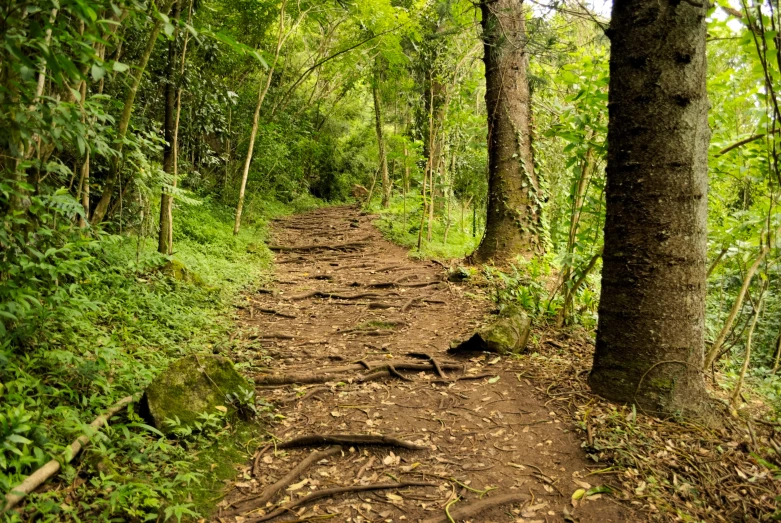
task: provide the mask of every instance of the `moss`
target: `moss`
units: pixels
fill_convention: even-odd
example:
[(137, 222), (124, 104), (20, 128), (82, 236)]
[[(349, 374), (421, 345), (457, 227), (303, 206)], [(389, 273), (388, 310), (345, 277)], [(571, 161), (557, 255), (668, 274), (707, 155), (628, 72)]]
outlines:
[(215, 509), (220, 500), (228, 493), (234, 481), (249, 461), (263, 437), (264, 430), (260, 424), (253, 422), (239, 421), (231, 433), (225, 433), (211, 445), (198, 451), (193, 457), (195, 463), (194, 472), (201, 474), (200, 483), (180, 487), (172, 494), (176, 503), (192, 503), (194, 511), (207, 518)]
[(239, 393), (240, 389), (251, 390), (252, 386), (236, 371), (231, 361), (223, 357), (209, 354), (193, 355), (177, 360), (157, 377), (147, 389), (145, 395), (146, 411), (156, 427), (164, 432), (169, 430), (163, 420), (177, 418), (186, 426), (195, 421), (200, 413), (214, 412), (217, 407), (226, 406), (226, 395)]
[(202, 286), (205, 284), (198, 274), (188, 269), (186, 265), (180, 261), (172, 258), (162, 269), (162, 272), (171, 278), (176, 280), (194, 284), (198, 286)]

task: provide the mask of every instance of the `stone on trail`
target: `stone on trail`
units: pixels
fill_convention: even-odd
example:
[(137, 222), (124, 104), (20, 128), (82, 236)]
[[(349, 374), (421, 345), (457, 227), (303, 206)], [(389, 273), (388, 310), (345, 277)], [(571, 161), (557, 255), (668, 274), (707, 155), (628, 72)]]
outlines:
[(172, 433), (172, 428), (164, 420), (178, 418), (183, 425), (189, 425), (196, 421), (200, 413), (214, 413), (230, 406), (227, 395), (241, 395), (241, 390), (253, 390), (253, 386), (236, 371), (231, 361), (221, 356), (208, 354), (198, 354), (184, 357), (174, 362), (157, 376), (147, 388), (142, 401), (142, 412), (149, 415), (154, 426), (165, 433)]
[(520, 353), (524, 351), (526, 347), (531, 328), (531, 321), (527, 314), (521, 309), (516, 307), (506, 307), (500, 314), (498, 319), (479, 329), (467, 340), (451, 344), (450, 353), (474, 352), (493, 352), (501, 354)]

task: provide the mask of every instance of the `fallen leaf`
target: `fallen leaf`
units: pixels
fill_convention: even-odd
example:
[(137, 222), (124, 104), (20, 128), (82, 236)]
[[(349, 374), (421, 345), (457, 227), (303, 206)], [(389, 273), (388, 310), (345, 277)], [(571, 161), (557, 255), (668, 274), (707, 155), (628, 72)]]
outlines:
[(488, 381), (489, 384), (493, 384), (498, 382), (500, 380), (501, 376), (497, 376), (490, 378)]
[(298, 490), (302, 488), (311, 481), (307, 478), (301, 481), (301, 482), (290, 485), (286, 490), (289, 491), (293, 491)]

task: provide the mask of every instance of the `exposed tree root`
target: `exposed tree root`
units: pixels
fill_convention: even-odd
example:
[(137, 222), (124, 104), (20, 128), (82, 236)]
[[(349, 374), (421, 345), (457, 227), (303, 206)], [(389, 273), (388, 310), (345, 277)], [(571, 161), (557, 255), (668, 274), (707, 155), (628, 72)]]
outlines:
[(340, 453), (343, 449), (339, 446), (334, 446), (321, 451), (315, 451), (311, 453), (282, 478), (268, 487), (256, 497), (252, 497), (244, 500), (231, 510), (221, 514), (222, 517), (229, 517), (244, 513), (265, 506), (278, 492), (291, 484), (299, 477), (314, 463), (331, 456)]
[(496, 377), (496, 374), (492, 373), (480, 373), (482, 374), (470, 375), (463, 375), (452, 379), (448, 379), (432, 380), (431, 383), (441, 383), (448, 384), (463, 380), (474, 380), (493, 377)]
[(398, 307), (400, 306), (395, 304), (390, 304), (377, 302), (373, 302), (368, 304), (368, 309), (376, 309), (380, 310), (393, 308)]
[(447, 514), (444, 513), (439, 516), (426, 519), (421, 523), (448, 523), (448, 521), (456, 521), (478, 516), (484, 512), (498, 506), (530, 500), (530, 495), (520, 492), (514, 492), (507, 494), (486, 498), (465, 506), (458, 510), (451, 511)]
[(313, 387), (307, 390), (305, 394), (301, 396), (295, 395), (289, 398), (280, 401), (279, 404), (288, 404), (296, 402), (305, 400), (320, 392), (324, 392), (329, 390), (329, 387), (325, 386), (316, 386), (318, 387)]
[(268, 246), (269, 250), (273, 251), (296, 252), (304, 252), (316, 250), (339, 250), (352, 249), (369, 245), (368, 238), (363, 239), (354, 241), (330, 244), (317, 244), (293, 246), (271, 245)]
[(322, 490), (316, 491), (311, 494), (277, 509), (266, 515), (256, 518), (246, 518), (243, 523), (258, 523), (272, 519), (299, 506), (321, 498), (332, 496), (345, 493), (356, 492), (412, 487), (419, 486), (423, 487), (430, 486), (436, 486), (436, 483), (413, 481), (408, 482), (392, 483), (379, 483), (367, 485), (356, 485)]
[(334, 435), (310, 435), (302, 436), (277, 444), (276, 449), (284, 449), (325, 445), (344, 445), (357, 446), (361, 445), (370, 446), (386, 446), (403, 448), (411, 450), (424, 450), (429, 448), (388, 436), (383, 435), (343, 434), (345, 435), (336, 434)]
[(311, 292), (288, 297), (289, 300), (296, 301), (315, 297), (320, 298), (326, 298), (346, 300), (354, 300), (364, 298), (380, 297), (385, 295), (374, 293), (363, 293), (352, 295), (345, 295), (320, 291), (313, 291)]
[(414, 352), (406, 354), (409, 356), (428, 359), (432, 364), (436, 370), (441, 379), (447, 380), (447, 376), (444, 373), (438, 361), (431, 355), (427, 353), (421, 353)]
[[(384, 362), (376, 362), (367, 367), (362, 363), (354, 364), (347, 366), (329, 368), (317, 373), (293, 374), (267, 374), (254, 377), (256, 385), (281, 385), (325, 383), (329, 381), (347, 381), (352, 376), (345, 376), (343, 372), (369, 370), (366, 374), (355, 378), (359, 383), (390, 375), (400, 376), (399, 371), (436, 371), (434, 364), (408, 363), (404, 362), (391, 365)], [(440, 370), (463, 370), (463, 366), (456, 364), (445, 363), (439, 365)], [(477, 379), (470, 377), (463, 377), (460, 379)], [(384, 375), (378, 375), (384, 371), (388, 373)]]
[(289, 319), (295, 319), (298, 317), (297, 316), (277, 311), (273, 309), (261, 308), (257, 309), (255, 309), (262, 313), (269, 314)]

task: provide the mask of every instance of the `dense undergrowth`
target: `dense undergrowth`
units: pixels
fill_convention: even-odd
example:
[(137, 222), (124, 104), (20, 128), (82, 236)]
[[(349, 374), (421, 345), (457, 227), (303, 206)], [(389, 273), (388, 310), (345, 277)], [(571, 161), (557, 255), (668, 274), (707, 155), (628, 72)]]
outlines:
[[(178, 209), (174, 232), (176, 249), (173, 258), (156, 254), (156, 241), (136, 235), (115, 235), (73, 227), (79, 206), (66, 195), (36, 196), (30, 209), (33, 220), (0, 230), (0, 242), (7, 247), (0, 258), (0, 312), (3, 331), (0, 353), (0, 491), (6, 492), (46, 461), (63, 453), (65, 446), (81, 434), (92, 419), (123, 396), (140, 393), (148, 382), (173, 359), (198, 351), (218, 352), (227, 345), (231, 321), (230, 306), (239, 291), (259, 281), (269, 271), (270, 255), (263, 242), (267, 218), (317, 205), (314, 199), (299, 199), (288, 205), (257, 201), (239, 236), (232, 235), (233, 211), (214, 201)], [(132, 409), (113, 418), (110, 427), (95, 435), (83, 456), (65, 467), (57, 482), (29, 498), (22, 513), (5, 514), (5, 520), (78, 521), (153, 521), (194, 517), (208, 509), (245, 452), (241, 445), (257, 435), (252, 426), (214, 417), (204, 419), (200, 428), (177, 440), (168, 439), (146, 424)], [(212, 446), (212, 459), (199, 459), (201, 451), (209, 455)]]
[(411, 249), (411, 255), (417, 257), (430, 257), (447, 259), (462, 258), (472, 252), (478, 246), (485, 224), (473, 222), (472, 209), (454, 199), (451, 205), (449, 220), (447, 214), (443, 217), (439, 211), (431, 222), (431, 241), (428, 240), (429, 221), (427, 216), (423, 222), (421, 247), (418, 251), (418, 238), (421, 225), (422, 206), (420, 194), (398, 195), (391, 198), (388, 208), (383, 208), (380, 204), (379, 198), (373, 199), (369, 208), (370, 212), (380, 213), (380, 218), (374, 223), (389, 240)]

